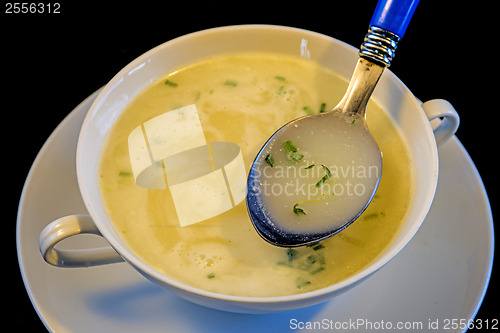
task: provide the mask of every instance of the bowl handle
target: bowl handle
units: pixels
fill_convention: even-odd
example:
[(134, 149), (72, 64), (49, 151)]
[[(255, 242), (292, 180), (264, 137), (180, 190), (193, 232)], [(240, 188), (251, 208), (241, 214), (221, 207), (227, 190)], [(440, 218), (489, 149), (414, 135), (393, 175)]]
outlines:
[(122, 257), (110, 246), (99, 248), (80, 250), (70, 250), (56, 249), (55, 246), (62, 240), (74, 235), (86, 233), (102, 236), (89, 215), (70, 215), (58, 219), (47, 225), (41, 232), (39, 236), (39, 247), (42, 255), (46, 262), (52, 265), (60, 267), (86, 267), (114, 263), (123, 261)]
[(421, 105), (433, 127), (433, 131), (438, 148), (454, 135), (458, 128), (460, 120), (459, 116), (455, 109), (448, 101), (441, 99), (434, 99), (426, 102)]

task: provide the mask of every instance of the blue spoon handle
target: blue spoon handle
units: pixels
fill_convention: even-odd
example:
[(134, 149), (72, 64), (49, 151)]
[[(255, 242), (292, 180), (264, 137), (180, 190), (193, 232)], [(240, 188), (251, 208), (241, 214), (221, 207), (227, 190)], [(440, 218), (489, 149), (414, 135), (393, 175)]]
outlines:
[(419, 0), (379, 0), (376, 8), (370, 23), (370, 27), (377, 27), (390, 32), (396, 35), (400, 38), (402, 38), (407, 28), (413, 14), (418, 4)]
[(418, 4), (419, 0), (379, 0), (376, 8), (370, 23), (370, 28), (360, 49), (359, 55), (364, 58), (386, 67), (390, 66), (391, 62), (394, 57), (397, 44), (404, 34), (407, 28), (413, 14)]

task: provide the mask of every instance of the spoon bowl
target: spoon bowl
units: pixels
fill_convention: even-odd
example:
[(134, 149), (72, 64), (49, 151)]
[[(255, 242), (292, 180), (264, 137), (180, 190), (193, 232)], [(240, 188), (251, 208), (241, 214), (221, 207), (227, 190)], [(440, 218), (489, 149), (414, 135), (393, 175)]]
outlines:
[[(271, 244), (288, 247), (307, 245), (322, 240), (343, 230), (360, 216), (372, 200), (379, 185), (382, 169), (382, 158), (380, 150), (369, 130), (364, 117), (366, 105), (357, 112), (346, 111), (345, 99), (330, 111), (306, 116), (294, 120), (281, 127), (263, 146), (253, 164), (249, 174), (248, 185), (247, 205), (250, 216), (258, 233)], [(277, 191), (283, 195), (277, 196), (275, 190), (278, 186), (282, 190)]]

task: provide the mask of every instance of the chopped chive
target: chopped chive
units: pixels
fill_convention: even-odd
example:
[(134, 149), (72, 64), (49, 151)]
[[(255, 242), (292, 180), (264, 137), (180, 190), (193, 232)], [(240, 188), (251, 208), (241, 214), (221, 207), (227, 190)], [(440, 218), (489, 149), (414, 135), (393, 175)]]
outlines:
[(315, 187), (319, 187), (327, 181), (332, 175), (331, 171), (326, 166), (322, 165), (320, 165), (324, 168), (325, 172), (325, 176), (322, 177), (315, 185)]
[(208, 279), (213, 279), (215, 276), (215, 274), (213, 273), (209, 274), (207, 276)]
[(323, 113), (326, 112), (326, 103), (322, 103), (320, 107), (319, 113)]
[(298, 289), (301, 289), (311, 284), (311, 282), (310, 281), (300, 277), (296, 279), (296, 284)]
[(271, 154), (269, 154), (265, 157), (265, 161), (272, 167), (274, 167), (274, 160)]
[(385, 216), (385, 212), (381, 211), (383, 212), (378, 213), (374, 213), (370, 214), (364, 216), (363, 218), (366, 220), (372, 219)]
[(296, 162), (300, 161), (304, 156), (304, 155), (298, 152), (298, 148), (294, 145), (292, 141), (288, 140), (289, 141), (285, 141), (283, 145), (284, 147), (288, 152), (288, 154), (287, 155), (289, 160)]
[[(286, 254), (288, 259), (287, 261), (282, 260), (277, 262), (277, 266), (285, 266), (291, 268), (297, 269), (308, 273), (314, 275), (326, 269), (326, 262), (325, 255), (322, 251), (316, 252), (324, 246), (318, 242), (308, 246), (313, 248), (314, 252), (309, 251), (309, 254), (306, 256), (299, 256), (300, 251), (290, 248), (286, 250)], [(301, 280), (299, 284), (299, 279), (297, 279), (298, 284), (305, 286), (311, 282), (306, 279), (300, 277)]]
[(298, 207), (298, 205), (301, 203), (298, 203), (293, 206), (293, 212), (298, 215), (307, 215), (307, 214), (303, 209)]
[(326, 265), (325, 258), (323, 253), (314, 253), (310, 255), (297, 267), (300, 269), (308, 272), (313, 275), (319, 273), (319, 272), (324, 270)]
[(279, 96), (287, 93), (287, 92), (284, 86), (280, 86), (280, 87), (277, 92), (278, 97)]
[(340, 233), (339, 236), (339, 238), (357, 247), (363, 247), (365, 246), (365, 242), (358, 238), (346, 235), (345, 233)]
[(330, 177), (332, 176), (331, 170), (330, 172), (329, 168), (324, 165), (320, 165), (325, 169), (325, 171), (329, 178)]
[(314, 112), (311, 107), (307, 106), (305, 106), (301, 109), (309, 115), (314, 113)]
[(298, 251), (294, 249), (289, 248), (288, 250), (287, 248), (286, 254), (287, 252), (288, 262), (290, 263), (297, 257), (298, 253)]
[(120, 171), (119, 176), (123, 177), (127, 177), (131, 176), (131, 172), (127, 171)]
[(288, 158), (292, 161), (297, 162), (301, 160), (304, 156), (303, 154), (296, 152), (292, 152), (288, 154)]
[(285, 77), (277, 75), (276, 77), (275, 75), (275, 79), (279, 80), (280, 81), (284, 81), (287, 79)]
[(321, 266), (315, 269), (316, 270), (311, 270), (310, 273), (312, 275), (314, 275), (324, 270), (326, 268), (323, 266)]
[(315, 243), (311, 244), (305, 246), (310, 247), (315, 251), (317, 251), (324, 248), (325, 246), (321, 243), (317, 242), (319, 243)]
[(292, 141), (288, 140), (289, 141), (285, 141), (283, 145), (286, 150), (290, 152), (297, 152), (298, 150), (298, 148), (294, 145)]
[(293, 210), (294, 213), (298, 215), (307, 215), (306, 213), (302, 208), (298, 207), (300, 205), (306, 202), (314, 202), (319, 200), (325, 196), (324, 192), (322, 195), (317, 198), (313, 200), (305, 200), (301, 201), (294, 205)]
[(234, 87), (236, 87), (238, 85), (236, 81), (230, 80), (226, 80), (224, 83), (225, 86)]
[(313, 264), (317, 262), (318, 262), (318, 257), (315, 255), (311, 255), (307, 257), (306, 260), (307, 263), (312, 265)]
[(167, 79), (164, 83), (166, 85), (172, 87), (177, 87), (178, 85), (178, 84), (174, 82)]
[(315, 165), (316, 164), (312, 164), (306, 167), (303, 168), (307, 170), (313, 168)]

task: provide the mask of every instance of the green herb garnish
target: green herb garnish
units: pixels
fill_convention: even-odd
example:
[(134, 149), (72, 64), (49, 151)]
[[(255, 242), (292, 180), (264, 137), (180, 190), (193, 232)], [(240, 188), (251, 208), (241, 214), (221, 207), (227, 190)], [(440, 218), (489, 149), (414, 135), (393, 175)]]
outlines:
[(131, 176), (131, 172), (127, 171), (120, 171), (119, 176), (124, 177), (129, 177)]
[(297, 257), (298, 253), (298, 251), (294, 249), (288, 248), (286, 254), (287, 252), (288, 262), (290, 263)]
[(300, 277), (296, 279), (296, 284), (298, 289), (301, 289), (311, 284), (311, 282), (310, 281)]
[(277, 95), (280, 96), (287, 93), (287, 91), (284, 86), (280, 86), (280, 87), (277, 92)]
[(323, 265), (315, 269), (310, 271), (310, 274), (313, 275), (314, 275), (324, 270), (325, 268), (325, 266)]
[(276, 77), (275, 75), (275, 79), (279, 80), (280, 81), (286, 81), (286, 78), (282, 76), (277, 75)]
[(322, 103), (320, 107), (319, 113), (323, 113), (326, 112), (326, 103)]
[(299, 161), (304, 157), (303, 154), (296, 152), (292, 152), (288, 154), (288, 158), (292, 161), (297, 162)]
[(215, 276), (215, 274), (213, 273), (209, 274), (207, 276), (208, 279), (213, 279)]
[(285, 141), (283, 145), (285, 149), (286, 149), (288, 153), (287, 155), (289, 160), (296, 162), (300, 161), (304, 156), (304, 155), (298, 152), (298, 148), (294, 145), (292, 141), (288, 140), (289, 141)]
[[(307, 272), (311, 275), (314, 275), (326, 269), (326, 261), (324, 251), (319, 251), (325, 247), (317, 241), (316, 243), (306, 246), (312, 248), (313, 251), (302, 248), (298, 250), (290, 248), (285, 251), (288, 261), (281, 261), (277, 262), (277, 265), (291, 268), (296, 269)], [(310, 283), (307, 279), (301, 277), (299, 278), (303, 280), (298, 284), (304, 286)]]
[(298, 207), (299, 204), (302, 204), (300, 203), (298, 203), (293, 206), (293, 212), (298, 215), (307, 215), (305, 211), (301, 208)]
[(314, 113), (314, 112), (311, 107), (307, 106), (305, 106), (301, 109), (309, 115)]
[(312, 244), (306, 245), (306, 247), (310, 247), (315, 251), (317, 251), (326, 247), (321, 243), (317, 242), (318, 243), (314, 243)]
[(172, 87), (177, 87), (178, 85), (178, 84), (174, 82), (167, 79), (164, 83), (166, 85)]
[(226, 80), (224, 84), (226, 86), (232, 87), (236, 87), (238, 85), (236, 81), (230, 80)]
[(316, 165), (312, 164), (306, 167), (303, 168), (307, 170), (312, 168)]
[(325, 261), (324, 254), (322, 253), (314, 253), (306, 257), (306, 259), (299, 264), (298, 268), (302, 270), (307, 271), (311, 274), (313, 275), (325, 269)]
[(366, 215), (363, 216), (363, 219), (367, 220), (376, 218), (385, 216), (385, 212), (381, 211), (383, 212), (378, 213), (374, 213)]
[(288, 140), (289, 141), (285, 141), (283, 145), (286, 150), (290, 152), (297, 152), (298, 150), (298, 148), (294, 145), (292, 141)]
[(274, 167), (274, 160), (271, 154), (269, 154), (265, 157), (265, 161), (272, 167)]
[(321, 199), (325, 196), (324, 192), (322, 195), (317, 198), (313, 200), (305, 200), (301, 201), (294, 205), (293, 210), (294, 213), (298, 215), (307, 215), (307, 214), (302, 208), (298, 207), (300, 205), (306, 202), (315, 202)]
[(322, 177), (315, 185), (315, 187), (319, 187), (327, 181), (332, 175), (331, 171), (326, 166), (322, 165), (320, 165), (324, 168), (325, 172), (325, 176)]

